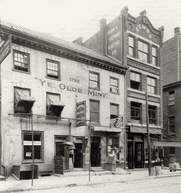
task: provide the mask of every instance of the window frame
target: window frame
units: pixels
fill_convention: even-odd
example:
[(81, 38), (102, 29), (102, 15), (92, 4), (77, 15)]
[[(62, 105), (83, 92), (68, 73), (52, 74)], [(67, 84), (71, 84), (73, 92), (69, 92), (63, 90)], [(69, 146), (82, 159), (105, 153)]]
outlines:
[[(89, 87), (90, 89), (99, 90), (100, 90), (100, 73), (92, 71), (89, 71)], [(91, 74), (96, 75), (97, 76), (97, 80), (92, 80), (91, 78)], [(97, 83), (97, 87), (92, 87), (90, 84), (92, 82)]]
[[(40, 159), (35, 159), (35, 153), (34, 155), (34, 161), (37, 162), (43, 162), (44, 160), (44, 132), (42, 131), (35, 131), (33, 132), (34, 136), (37, 135), (41, 136), (40, 137), (40, 143), (41, 141), (40, 150)], [(30, 142), (32, 143), (32, 132), (30, 131), (22, 131), (22, 162), (25, 163), (32, 162), (32, 159), (25, 159), (25, 146), (31, 146), (31, 150), (32, 149), (32, 145), (25, 145), (24, 142), (25, 141), (27, 140), (24, 140), (24, 136), (27, 135), (31, 136), (31, 138)], [(34, 149), (36, 145), (34, 143)], [(35, 148), (34, 151), (35, 152)], [(34, 141), (35, 143), (35, 140)]]
[[(158, 47), (154, 46), (152, 46), (152, 55), (151, 53), (152, 56), (152, 65), (157, 66), (158, 66)], [(155, 49), (155, 55), (153, 55), (153, 49)], [(155, 63), (153, 63), (153, 61), (155, 61)], [(154, 59), (155, 60), (153, 60), (153, 59)]]
[[(149, 63), (149, 44), (146, 42), (142, 40), (138, 39), (138, 58), (139, 60), (144, 62)], [(144, 50), (144, 45), (147, 46), (147, 51)], [(143, 48), (140, 49), (139, 43), (143, 44), (142, 45), (141, 47)], [(143, 56), (146, 56), (146, 62), (144, 59), (145, 57)]]
[(50, 95), (59, 96), (59, 100), (61, 103), (61, 95), (57, 93), (46, 92), (46, 114), (47, 118), (56, 119), (57, 119), (57, 117), (51, 110), (51, 112), (49, 115), (48, 112), (49, 114), (48, 110), (48, 106), (47, 101), (48, 95)]
[[(61, 62), (50, 59), (46, 58), (46, 78), (52, 78), (50, 79), (60, 80), (60, 63)], [(58, 76), (57, 77), (50, 74), (48, 74), (48, 69), (49, 71), (48, 66), (48, 62), (53, 63), (51, 64), (56, 64), (57, 66), (57, 71), (54, 72), (57, 72)], [(50, 70), (53, 71), (55, 70)]]
[[(30, 73), (30, 54), (28, 53), (17, 50), (14, 49), (13, 52), (13, 70), (20, 72), (26, 73)], [(19, 65), (14, 64), (17, 63), (15, 62), (22, 64), (25, 64), (26, 66), (25, 62), (21, 62), (17, 60), (18, 61), (15, 60), (15, 56), (16, 54), (24, 56), (23, 57), (23, 59), (25, 55), (27, 58), (27, 68), (24, 68)], [(23, 70), (23, 69), (27, 69), (28, 70)]]
[[(90, 99), (89, 103), (90, 107), (90, 112), (89, 110), (90, 114), (90, 117), (91, 123), (95, 124), (99, 124), (100, 122), (100, 101), (96, 100), (94, 100)], [(91, 111), (91, 102), (93, 102), (97, 103), (98, 107), (98, 111)], [(91, 113), (97, 114), (98, 120), (99, 121), (92, 120), (91, 115)]]
[[(113, 93), (113, 94), (119, 94), (119, 79), (118, 78), (112, 77), (110, 76), (110, 89), (109, 89), (110, 93)], [(111, 80), (116, 80), (117, 81), (117, 86), (115, 86), (115, 85), (111, 84)], [(117, 89), (117, 92), (114, 92), (114, 88), (116, 90)], [(112, 88), (113, 88), (113, 89)], [(112, 90), (111, 89), (112, 89)]]
[[(24, 114), (28, 112), (22, 112), (19, 110), (18, 112), (15, 107), (16, 103), (15, 104), (16, 98), (15, 100), (16, 96), (16, 89), (24, 90), (29, 91), (29, 97), (31, 97), (31, 89), (27, 88), (18, 87), (14, 87), (14, 114), (23, 113), (24, 113)], [(30, 113), (30, 112), (29, 111), (29, 113)]]
[[(110, 103), (110, 119), (113, 119), (118, 118), (119, 114), (119, 105), (120, 104)], [(111, 106), (115, 106), (117, 108), (117, 112), (114, 116), (114, 114), (112, 114), (111, 110)]]
[(176, 151), (175, 147), (169, 147), (169, 155), (175, 155), (175, 149)]
[(168, 92), (169, 96), (168, 97), (168, 104), (169, 106), (174, 105), (175, 105), (175, 90), (172, 90)]
[[(149, 124), (152, 124), (157, 125), (157, 106), (149, 105), (148, 106), (148, 110), (149, 120)], [(154, 117), (151, 117), (150, 114), (153, 115), (153, 111), (154, 113)]]
[[(138, 102), (131, 101), (130, 108), (130, 119), (132, 120), (136, 120), (140, 122), (141, 124), (142, 110), (142, 104), (140, 103), (136, 103)], [(139, 115), (140, 116), (135, 116), (137, 115), (133, 116), (132, 113), (134, 108), (135, 114), (138, 113)], [(138, 110), (140, 111), (137, 111)]]
[[(135, 57), (135, 37), (130, 35), (128, 37), (128, 55), (132, 57)], [(131, 37), (133, 41), (133, 45), (131, 44), (130, 43), (130, 39)], [(130, 49), (132, 53), (131, 55), (130, 53)]]
[[(172, 116), (168, 117), (168, 124), (169, 132), (175, 133), (176, 132), (175, 129), (175, 116)], [(172, 120), (171, 121), (171, 119), (172, 119)], [(171, 130), (171, 128), (172, 128), (172, 129)], [(173, 128), (174, 128), (174, 129), (173, 130)]]
[[(141, 90), (141, 78), (142, 78), (140, 73), (134, 71), (130, 71), (130, 88), (137, 90)], [(134, 74), (139, 75), (140, 81), (133, 80), (131, 77), (131, 74)], [(132, 83), (137, 83), (138, 84), (139, 82), (138, 89), (137, 88), (133, 88), (132, 85)]]
[[(157, 94), (157, 91), (156, 93), (157, 89), (157, 79), (149, 76), (147, 76), (147, 85), (147, 92), (153, 94)], [(148, 84), (148, 78), (154, 80), (155, 81), (155, 85), (153, 86), (152, 84)], [(154, 92), (150, 92), (149, 90), (151, 89), (148, 89), (149, 88), (154, 88)]]

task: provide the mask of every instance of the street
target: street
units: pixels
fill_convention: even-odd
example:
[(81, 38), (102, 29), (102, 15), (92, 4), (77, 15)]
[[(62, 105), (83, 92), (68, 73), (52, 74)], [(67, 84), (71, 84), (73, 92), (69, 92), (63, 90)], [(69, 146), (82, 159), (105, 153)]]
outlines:
[[(88, 185), (78, 186), (74, 184), (59, 188), (48, 189), (38, 190), (31, 190), (31, 193), (32, 192), (41, 193), (58, 193), (56, 192), (71, 193), (99, 193), (103, 192), (106, 193), (118, 193), (122, 192), (131, 193), (152, 193), (156, 192), (173, 193), (180, 193), (181, 191), (181, 186), (180, 182), (181, 180), (181, 176), (177, 176), (179, 177), (171, 177), (154, 179), (144, 180), (132, 181), (126, 182), (106, 183), (94, 185)], [(24, 191), (28, 193), (29, 191)]]

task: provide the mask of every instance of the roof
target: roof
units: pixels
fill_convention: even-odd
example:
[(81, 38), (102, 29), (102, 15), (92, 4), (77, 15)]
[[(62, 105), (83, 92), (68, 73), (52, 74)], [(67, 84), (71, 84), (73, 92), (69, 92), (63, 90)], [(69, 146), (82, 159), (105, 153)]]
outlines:
[(66, 41), (54, 36), (50, 35), (46, 33), (39, 32), (32, 30), (26, 28), (6, 21), (1, 20), (1, 28), (4, 28), (8, 30), (10, 34), (11, 33), (14, 32), (18, 32), (18, 33), (30, 36), (30, 37), (45, 41), (48, 43), (52, 43), (57, 46), (67, 49), (71, 51), (77, 52), (84, 55), (95, 58), (102, 61), (103, 62), (107, 62), (117, 66), (121, 67), (126, 70), (127, 70), (128, 67), (120, 62), (99, 53), (93, 50), (87, 48), (83, 46), (76, 44), (72, 42)]

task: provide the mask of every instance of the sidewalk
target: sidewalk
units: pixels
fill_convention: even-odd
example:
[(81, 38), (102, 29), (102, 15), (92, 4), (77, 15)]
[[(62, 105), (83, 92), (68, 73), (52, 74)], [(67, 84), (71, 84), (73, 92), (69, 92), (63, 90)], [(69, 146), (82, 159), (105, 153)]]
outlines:
[(110, 171), (94, 172), (90, 172), (90, 182), (89, 179), (89, 172), (87, 171), (82, 171), (68, 172), (63, 175), (55, 175), (44, 177), (39, 177), (39, 179), (34, 179), (33, 182), (33, 187), (32, 184), (32, 180), (21, 180), (19, 181), (15, 179), (15, 178), (11, 176), (6, 179), (6, 181), (0, 181), (0, 192), (14, 192), (31, 190), (48, 189), (72, 186), (89, 185), (107, 183), (116, 182), (123, 183), (128, 181), (132, 181), (145, 179), (161, 178), (166, 177), (181, 176), (181, 171), (173, 172), (171, 172), (167, 169), (162, 169), (162, 175), (156, 176), (149, 176), (148, 173), (148, 169), (140, 169), (128, 170), (118, 169), (117, 171), (113, 173)]

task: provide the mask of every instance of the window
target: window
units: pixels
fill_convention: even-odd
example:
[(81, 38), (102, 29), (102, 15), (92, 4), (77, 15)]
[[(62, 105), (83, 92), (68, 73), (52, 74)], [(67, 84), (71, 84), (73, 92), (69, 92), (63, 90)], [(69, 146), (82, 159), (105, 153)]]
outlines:
[(157, 48), (156, 47), (152, 47), (152, 64), (156, 66), (157, 66), (157, 61), (158, 63), (157, 58)]
[(110, 119), (113, 119), (118, 117), (119, 113), (119, 105), (115, 104), (110, 104)]
[(147, 44), (140, 41), (138, 41), (138, 57), (141, 61), (148, 62), (148, 45)]
[(14, 90), (14, 112), (17, 113), (31, 113), (31, 110), (34, 103), (35, 102), (35, 98), (31, 97), (30, 95), (30, 91), (29, 89), (19, 88), (15, 87)]
[(13, 53), (14, 61), (13, 59), (14, 63), (14, 69), (21, 71), (28, 72), (30, 71), (29, 66), (30, 66), (29, 55), (30, 54), (26, 53), (14, 50), (14, 55)]
[(169, 147), (169, 154), (173, 154), (171, 155), (175, 154), (175, 147)]
[(115, 93), (118, 94), (119, 92), (119, 80), (115, 78), (111, 77), (110, 78), (110, 91), (111, 93)]
[(141, 90), (141, 75), (138, 73), (134, 72), (130, 72), (130, 87), (137, 90)]
[(34, 132), (33, 137), (33, 141), (32, 138), (32, 133), (30, 132), (24, 132), (23, 135), (23, 156), (24, 160), (31, 160), (33, 159), (32, 150), (32, 144), (34, 147), (34, 159), (37, 160), (43, 160), (43, 152), (42, 141), (43, 135), (42, 133), (38, 133)]
[(99, 89), (99, 73), (91, 72), (89, 72), (89, 87), (93, 89)]
[(131, 119), (133, 120), (137, 120), (139, 123), (141, 120), (141, 104), (136, 102), (131, 102)]
[(92, 122), (99, 123), (99, 101), (90, 100), (90, 118)]
[(147, 77), (147, 92), (154, 94), (156, 94), (156, 79), (155, 78)]
[(47, 61), (47, 77), (56, 78), (54, 79), (59, 79), (60, 77), (59, 69), (60, 65), (60, 63), (59, 62), (47, 59), (46, 63)]
[(129, 35), (129, 40), (128, 53), (130, 56), (134, 56), (134, 38), (130, 36)]
[(169, 131), (175, 133), (175, 117), (173, 116), (174, 117), (169, 117), (168, 124), (169, 122)]
[(174, 105), (175, 103), (175, 91), (173, 90), (169, 92), (169, 98), (168, 105)]
[(60, 95), (58, 94), (51, 93), (47, 93), (47, 103), (46, 108), (47, 106), (46, 110), (47, 108), (47, 116), (52, 117), (60, 117), (61, 114), (64, 107), (64, 102), (63, 104), (60, 100)]
[(156, 107), (154, 106), (148, 105), (148, 109), (149, 119), (149, 124), (155, 124), (156, 126)]

